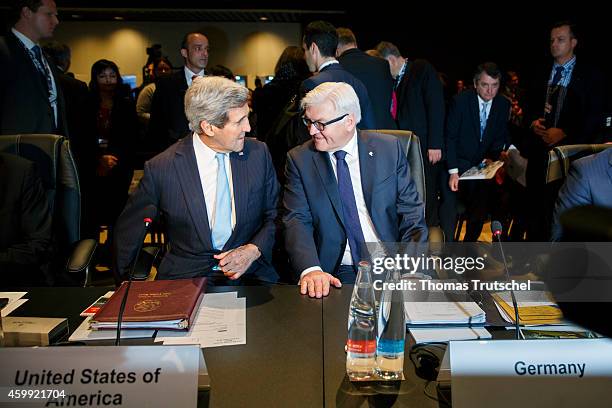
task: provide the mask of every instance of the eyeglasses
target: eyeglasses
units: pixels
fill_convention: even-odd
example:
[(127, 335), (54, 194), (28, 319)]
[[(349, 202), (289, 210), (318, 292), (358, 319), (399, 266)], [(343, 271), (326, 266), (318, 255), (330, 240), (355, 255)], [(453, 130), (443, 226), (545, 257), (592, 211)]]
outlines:
[(306, 117), (302, 117), (303, 122), (308, 129), (309, 129), (312, 124), (319, 132), (320, 132), (324, 131), (325, 127), (334, 123), (338, 122), (348, 116), (348, 113), (345, 114), (333, 119), (326, 122), (312, 121)]

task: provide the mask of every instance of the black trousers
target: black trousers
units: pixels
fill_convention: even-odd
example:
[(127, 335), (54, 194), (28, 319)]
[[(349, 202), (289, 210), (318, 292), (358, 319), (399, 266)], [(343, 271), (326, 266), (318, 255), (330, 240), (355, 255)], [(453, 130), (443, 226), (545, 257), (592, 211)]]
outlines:
[(423, 157), (424, 163), (425, 187), (425, 213), (426, 223), (428, 227), (440, 225), (440, 219), (439, 214), (440, 206), (439, 199), (441, 186), (439, 181), (440, 173), (443, 169), (440, 162), (432, 165), (429, 161), (427, 157)]
[(462, 207), (467, 218), (466, 232), (463, 241), (468, 242), (476, 242), (481, 234), (484, 223), (490, 213), (493, 219), (497, 219), (502, 215), (500, 210), (499, 199), (501, 187), (496, 183), (494, 179), (489, 180), (465, 180), (459, 182), (459, 192), (452, 192), (449, 187), (447, 182), (442, 188), (441, 225), (448, 242), (453, 240), (457, 217), (458, 210), (458, 206)]

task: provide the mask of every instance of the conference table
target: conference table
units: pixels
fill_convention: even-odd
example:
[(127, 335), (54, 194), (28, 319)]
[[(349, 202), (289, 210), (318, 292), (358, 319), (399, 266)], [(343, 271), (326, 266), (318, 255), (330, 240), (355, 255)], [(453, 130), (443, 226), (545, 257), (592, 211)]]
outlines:
[[(351, 383), (345, 373), (346, 355), (344, 351), (347, 335), (347, 319), (352, 285), (345, 285), (340, 289), (332, 289), (328, 298), (314, 299), (299, 294), (297, 286), (289, 285), (272, 286), (244, 286), (207, 288), (207, 292), (238, 291), (238, 297), (247, 297), (246, 320), (247, 344), (203, 349), (210, 378), (210, 391), (203, 397), (200, 393), (199, 406), (223, 407), (274, 407), (278, 406), (307, 407), (327, 407), (394, 406), (429, 407), (445, 406), (449, 396), (441, 398), (436, 388), (436, 382), (420, 378), (415, 372), (415, 366), (409, 357), (407, 341), (404, 364), (405, 380), (385, 383)], [(29, 300), (13, 312), (13, 316), (63, 317), (68, 319), (70, 332), (74, 331), (83, 320), (78, 314), (99, 297), (113, 288), (107, 287), (71, 288), (30, 288), (25, 296)], [(444, 350), (438, 346), (436, 354), (442, 355)]]

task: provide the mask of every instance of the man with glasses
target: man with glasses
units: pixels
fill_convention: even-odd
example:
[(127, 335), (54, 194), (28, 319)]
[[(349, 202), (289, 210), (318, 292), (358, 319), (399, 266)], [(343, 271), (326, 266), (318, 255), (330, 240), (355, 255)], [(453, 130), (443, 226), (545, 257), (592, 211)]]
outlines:
[(359, 100), (353, 88), (346, 83), (326, 82), (313, 89), (302, 99), (303, 119), (313, 139), (288, 152), (286, 171), (287, 182), (283, 199), (286, 213), (283, 219), (285, 227), (285, 242), (293, 270), (299, 277), (301, 293), (318, 298), (328, 295), (330, 285), (340, 287), (342, 283), (352, 283), (355, 279), (355, 266), (368, 255), (364, 244), (368, 242), (426, 242), (428, 234), (424, 219), (424, 208), (410, 175), (406, 157), (398, 139), (392, 136), (358, 131), (355, 126), (361, 119)]

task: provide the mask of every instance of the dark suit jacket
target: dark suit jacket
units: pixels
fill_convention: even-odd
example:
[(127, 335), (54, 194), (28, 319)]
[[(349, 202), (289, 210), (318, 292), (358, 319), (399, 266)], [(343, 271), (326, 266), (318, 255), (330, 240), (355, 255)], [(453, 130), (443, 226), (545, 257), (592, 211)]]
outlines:
[(390, 111), (394, 81), (391, 75), (389, 64), (385, 59), (373, 57), (356, 48), (353, 48), (346, 51), (338, 57), (338, 60), (345, 69), (352, 74), (364, 84), (366, 88), (371, 102), (375, 120), (376, 129), (396, 129), (397, 126), (391, 115)]
[(96, 118), (94, 113), (90, 109), (89, 91), (86, 83), (63, 73), (59, 73), (57, 77), (59, 85), (65, 97), (66, 117), (70, 130), (70, 148), (73, 153), (77, 166), (82, 193), (85, 190), (83, 186), (89, 186), (94, 176), (97, 162), (97, 151), (98, 145), (96, 135)]
[(507, 98), (499, 94), (493, 99), (482, 141), (480, 143), (480, 119), (479, 115), (480, 109), (476, 90), (468, 90), (454, 97), (448, 113), (446, 129), (447, 145), (447, 161), (448, 169), (459, 168), (459, 175), (471, 167), (478, 165), (485, 158), (497, 160), (500, 153), (509, 142), (508, 121), (510, 110), (510, 104)]
[(552, 241), (559, 241), (562, 237), (562, 229), (558, 218), (567, 210), (578, 206), (591, 205), (612, 208), (612, 148), (608, 148), (601, 152), (578, 160), (571, 166), (567, 179), (559, 192), (555, 208), (552, 235)]
[[(309, 141), (291, 150), (288, 154), (286, 171), (287, 181), (284, 193), (284, 204), (286, 211), (284, 218), (286, 246), (294, 272), (298, 276), (306, 268), (318, 265), (326, 272), (335, 273), (341, 262), (347, 240), (337, 182), (328, 153), (315, 150), (313, 142)], [(428, 234), (424, 219), (424, 207), (410, 175), (405, 153), (396, 137), (379, 134), (374, 135), (360, 131), (357, 135), (362, 186), (366, 205), (380, 242), (426, 242)]]
[(398, 128), (402, 130), (411, 130), (418, 136), (421, 143), (421, 149), (425, 157), (428, 149), (443, 149), (443, 134), (445, 107), (443, 88), (436, 71), (430, 63), (424, 60), (409, 61), (404, 75), (396, 90), (398, 103), (397, 114)]
[[(603, 116), (606, 100), (606, 91), (605, 80), (602, 72), (578, 56), (570, 80), (557, 127), (561, 128), (568, 136), (559, 143), (561, 145), (591, 143), (598, 143), (597, 137), (602, 128)], [(538, 91), (539, 102), (534, 104), (537, 113), (533, 117), (541, 117), (544, 106), (548, 79), (550, 73), (550, 69), (543, 75), (545, 79), (542, 88)]]
[(158, 151), (162, 151), (178, 140), (190, 134), (189, 125), (184, 110), (184, 99), (185, 93), (188, 88), (183, 66), (179, 70), (173, 73), (168, 77), (159, 79), (156, 83), (156, 90), (153, 97), (151, 108), (151, 118), (149, 126), (149, 143), (155, 144)]
[(358, 96), (360, 105), (362, 118), (358, 125), (360, 129), (376, 129), (376, 123), (368, 92), (364, 84), (358, 79), (346, 70), (339, 64), (334, 63), (325, 67), (317, 74), (303, 81), (301, 91), (302, 96), (322, 83), (329, 82), (343, 82), (352, 86)]
[[(557, 126), (563, 130), (567, 137), (561, 140), (558, 145), (598, 143), (598, 134), (602, 127), (603, 115), (605, 107), (605, 81), (601, 72), (581, 59), (577, 58)], [(548, 152), (551, 147), (546, 144), (538, 137), (531, 133), (532, 137), (528, 138), (526, 157), (528, 157), (527, 178), (527, 183), (539, 189), (545, 182), (545, 173), (548, 160)], [(538, 94), (539, 101), (530, 103), (533, 118), (542, 117), (548, 80), (550, 73), (550, 69), (541, 75), (545, 79)]]
[(40, 266), (47, 262), (51, 251), (51, 235), (52, 221), (47, 199), (40, 178), (32, 162), (15, 155), (0, 153), (0, 220), (0, 270), (7, 273), (0, 273), (0, 284), (15, 284), (40, 285), (44, 279)]
[[(166, 235), (169, 248), (160, 265), (158, 277), (162, 279), (175, 279), (207, 275), (217, 262), (212, 256), (218, 252), (213, 249), (207, 211), (191, 137), (186, 137), (146, 163), (143, 177), (136, 191), (130, 198), (116, 225), (117, 267), (120, 274), (126, 273), (134, 257), (142, 229), (142, 218), (152, 215), (143, 212), (147, 206), (153, 206), (155, 212), (163, 217), (166, 228)], [(261, 256), (245, 273), (266, 281), (275, 281), (278, 277), (270, 262), (274, 239), (279, 187), (268, 149), (264, 143), (246, 138), (243, 152), (230, 154), (236, 213), (236, 223), (233, 233), (224, 247), (224, 251), (249, 243), (255, 244), (261, 251)]]
[(46, 80), (38, 71), (28, 55), (12, 32), (9, 32), (6, 37), (0, 37), (0, 65), (2, 69), (2, 75), (0, 75), (0, 134), (41, 133), (58, 133), (68, 137), (65, 115), (64, 99), (61, 87), (57, 80), (58, 72), (53, 64), (49, 64), (54, 77), (58, 95), (57, 105), (58, 109), (58, 128), (54, 124), (54, 113), (48, 98), (48, 90)]

